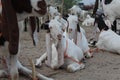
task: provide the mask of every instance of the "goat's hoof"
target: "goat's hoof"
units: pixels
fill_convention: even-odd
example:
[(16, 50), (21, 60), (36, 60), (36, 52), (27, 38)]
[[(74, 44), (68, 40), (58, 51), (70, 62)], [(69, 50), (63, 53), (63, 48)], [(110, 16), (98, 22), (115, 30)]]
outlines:
[(85, 69), (85, 65), (83, 64), (84, 63), (80, 64), (80, 70), (83, 69)]
[(37, 67), (41, 67), (42, 66), (42, 62), (40, 62), (37, 58), (36, 61), (35, 66)]
[(71, 73), (75, 72), (75, 71), (70, 64), (67, 68), (67, 71)]

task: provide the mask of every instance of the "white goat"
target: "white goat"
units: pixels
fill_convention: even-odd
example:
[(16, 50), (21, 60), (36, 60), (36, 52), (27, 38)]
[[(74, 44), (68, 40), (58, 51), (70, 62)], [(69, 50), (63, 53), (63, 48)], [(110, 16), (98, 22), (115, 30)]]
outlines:
[(81, 10), (80, 17), (81, 20), (84, 20), (88, 12), (89, 11)]
[(119, 41), (120, 43), (120, 36), (114, 32), (110, 29), (109, 30), (109, 26), (108, 28), (109, 24), (106, 24), (104, 19), (101, 15), (95, 18), (95, 25), (98, 25), (99, 30), (101, 31), (99, 36), (98, 41), (96, 45), (98, 49), (106, 50), (107, 51), (114, 52), (120, 54), (120, 48), (119, 50), (120, 46), (119, 43), (120, 45)]
[[(82, 63), (79, 62), (84, 58), (84, 56), (82, 50), (77, 46), (75, 45), (73, 41), (68, 38), (67, 38), (66, 34), (63, 33), (62, 28), (61, 29), (62, 24), (60, 23), (55, 19), (53, 20), (51, 20), (49, 24), (50, 32), (51, 33), (47, 33), (47, 39), (46, 37), (47, 41), (46, 42), (47, 52), (42, 55), (44, 56), (42, 56), (38, 59), (37, 60), (37, 64), (38, 66), (40, 62), (41, 65), (42, 60), (44, 60), (47, 56), (47, 62), (46, 60), (47, 65), (51, 67), (53, 69), (58, 69), (59, 67), (66, 66), (67, 70), (70, 72), (74, 72), (83, 68), (84, 68), (85, 65)], [(50, 42), (50, 34), (53, 40), (54, 44), (52, 44), (52, 48), (49, 47), (51, 47)], [(58, 56), (58, 58), (59, 59), (55, 59), (53, 58), (57, 58), (55, 55), (57, 54)], [(56, 60), (54, 61), (51, 60)], [(51, 51), (52, 49), (52, 53)], [(53, 56), (55, 57), (52, 57)], [(56, 63), (53, 63), (54, 62)]]
[(82, 23), (82, 25), (85, 26), (93, 26), (94, 24), (95, 19), (93, 18), (89, 15), (88, 14), (86, 18)]
[(52, 6), (49, 6), (48, 8), (49, 20), (56, 18), (54, 17), (61, 14), (59, 13), (57, 8)]
[(99, 49), (100, 49), (108, 51), (113, 52), (120, 54), (120, 36), (118, 35), (110, 29), (106, 31), (102, 31), (99, 36), (98, 41), (96, 45), (98, 48)]
[(73, 5), (73, 7), (69, 9), (70, 13), (76, 15), (78, 15), (79, 13), (79, 16), (81, 12), (81, 8), (79, 6), (75, 5)]
[(73, 39), (77, 46), (79, 46), (86, 55), (87, 57), (91, 57), (92, 55), (89, 51), (90, 47), (89, 49), (88, 43), (86, 38), (84, 29), (79, 26), (78, 21), (78, 17), (74, 15), (70, 15), (68, 18), (69, 25), (68, 30), (69, 35), (70, 39)]

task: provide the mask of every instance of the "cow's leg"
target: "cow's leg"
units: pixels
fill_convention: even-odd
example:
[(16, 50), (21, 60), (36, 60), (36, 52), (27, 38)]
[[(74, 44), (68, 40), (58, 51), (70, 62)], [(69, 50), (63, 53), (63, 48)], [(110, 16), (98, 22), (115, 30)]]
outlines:
[(67, 66), (67, 70), (70, 72), (75, 72), (75, 71), (83, 69), (85, 66), (83, 63), (79, 64), (75, 62), (73, 63), (72, 63)]
[(47, 58), (47, 52), (46, 52), (41, 56), (39, 57), (41, 58), (36, 59), (36, 64), (34, 65), (38, 66), (41, 66), (43, 61)]
[(10, 55), (10, 74), (11, 80), (19, 80), (18, 72), (17, 61), (17, 55)]
[[(27, 68), (23, 66), (22, 65), (19, 61), (17, 61), (17, 65), (20, 72), (21, 72), (27, 76), (31, 75), (32, 74), (32, 70), (30, 70)], [(39, 80), (53, 80), (53, 79), (46, 77), (39, 73), (36, 74), (36, 75)]]

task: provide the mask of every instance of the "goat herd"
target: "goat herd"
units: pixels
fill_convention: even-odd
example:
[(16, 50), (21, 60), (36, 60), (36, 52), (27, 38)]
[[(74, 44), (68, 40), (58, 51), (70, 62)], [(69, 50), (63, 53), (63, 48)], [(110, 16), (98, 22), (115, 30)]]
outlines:
[[(120, 54), (120, 36), (113, 31), (111, 30), (115, 28), (113, 25), (114, 20), (119, 17), (120, 14), (119, 7), (120, 0), (113, 0), (109, 1), (105, 0), (96, 0), (95, 5), (95, 7), (93, 13), (94, 19), (89, 13), (88, 15), (88, 11), (82, 10), (79, 6), (75, 5), (71, 8), (69, 9), (69, 13), (65, 16), (64, 16), (58, 11), (56, 7), (51, 6), (51, 5), (47, 6), (47, 1), (43, 0), (1, 0), (0, 3), (0, 53), (0, 60), (4, 62), (5, 68), (4, 70), (0, 70), (0, 77), (8, 77), (12, 80), (16, 80), (20, 79), (18, 73), (22, 73), (28, 75), (28, 76), (33, 74), (33, 75), (32, 79), (35, 80), (39, 79), (46, 80), (54, 80), (51, 78), (49, 78), (39, 73), (34, 73), (34, 70), (30, 70), (22, 65), (18, 59), (18, 56), (17, 56), (20, 51), (20, 44), (22, 40), (20, 39), (24, 29), (24, 22), (32, 38), (33, 42), (35, 46), (38, 44), (39, 40), (38, 36), (39, 28), (39, 23), (44, 24), (43, 28), (47, 29), (47, 32), (45, 36), (46, 44), (46, 52), (36, 60), (35, 66), (41, 66), (44, 61), (46, 65), (52, 69), (57, 70), (55, 69), (63, 68), (67, 70), (69, 72), (74, 72), (85, 68), (85, 63), (82, 61), (86, 59), (86, 58), (90, 58), (93, 57), (95, 51), (104, 50)], [(82, 20), (82, 26), (93, 26), (93, 32), (91, 33), (95, 34), (91, 36), (96, 39), (96, 32), (99, 32), (99, 35), (97, 43), (95, 44), (96, 48), (92, 49), (89, 46), (89, 44), (86, 37), (86, 33), (84, 29), (80, 26), (81, 22)], [(33, 67), (34, 69), (34, 65), (33, 63)]]

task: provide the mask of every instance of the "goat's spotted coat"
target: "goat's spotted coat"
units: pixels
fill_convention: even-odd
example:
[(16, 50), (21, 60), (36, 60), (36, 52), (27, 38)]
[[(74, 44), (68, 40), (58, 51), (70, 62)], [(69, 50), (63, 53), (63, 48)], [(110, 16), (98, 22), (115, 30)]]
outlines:
[[(43, 0), (1, 0), (2, 6), (2, 12), (0, 12), (2, 14), (1, 18), (0, 29), (1, 34), (2, 32), (3, 40), (2, 38), (3, 42), (6, 40), (7, 40), (9, 44), (5, 45), (3, 44), (1, 45), (8, 49), (5, 49), (6, 51), (3, 50), (2, 54), (7, 54), (7, 55), (9, 59), (8, 68), (10, 72), (11, 80), (18, 80), (18, 70), (21, 70), (26, 73), (31, 74), (32, 71), (28, 69), (21, 65), (22, 64), (18, 61), (17, 56), (17, 55), (19, 48), (19, 30), (17, 22), (24, 19), (28, 16), (30, 15), (34, 15), (38, 16), (45, 15), (46, 11), (47, 11), (46, 2)], [(46, 77), (38, 73), (37, 72), (37, 76), (39, 79), (52, 80), (54, 79), (48, 78)], [(7, 72), (3, 70), (0, 70), (0, 76), (4, 76)], [(0, 42), (2, 42), (1, 39), (0, 37)], [(8, 45), (8, 47), (5, 47), (6, 46)], [(2, 49), (1, 46), (0, 49)], [(1, 6), (0, 8), (1, 10)]]

